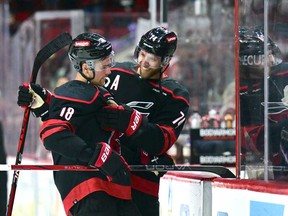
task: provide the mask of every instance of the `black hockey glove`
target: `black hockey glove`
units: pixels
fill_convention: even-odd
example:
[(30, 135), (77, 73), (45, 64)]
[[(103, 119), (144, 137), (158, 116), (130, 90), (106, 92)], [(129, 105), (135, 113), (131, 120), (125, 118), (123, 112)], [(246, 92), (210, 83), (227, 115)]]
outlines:
[(38, 85), (32, 83), (28, 84), (29, 83), (24, 83), (23, 85), (19, 86), (18, 97), (17, 104), (23, 108), (24, 107), (31, 107), (31, 111), (34, 116), (37, 117), (41, 117), (43, 121), (48, 115), (48, 114), (50, 99), (52, 94), (46, 89), (41, 87), (42, 86)]
[(29, 85), (28, 83), (24, 83), (24, 84), (19, 86), (18, 95), (17, 103), (20, 107), (24, 108), (32, 106), (31, 105), (33, 100), (33, 96), (29, 91)]
[(124, 185), (130, 185), (130, 170), (126, 162), (123, 157), (114, 152), (110, 146), (106, 143), (102, 142), (98, 143), (95, 151), (91, 159), (88, 164), (91, 167), (97, 167), (103, 174), (107, 176), (108, 180), (112, 182), (117, 183)]
[(143, 121), (145, 117), (142, 116), (141, 113), (134, 109), (133, 109), (126, 105), (123, 105), (119, 106), (106, 106), (96, 114), (99, 121), (102, 128), (102, 129), (107, 130), (111, 130), (111, 131), (115, 130), (123, 133), (127, 136), (131, 136), (137, 132), (140, 128)]
[(153, 156), (150, 160), (149, 164), (156, 165), (173, 165), (175, 164), (173, 159), (170, 155), (166, 154), (158, 156)]
[[(163, 154), (165, 155), (156, 156), (152, 156), (154, 157), (150, 158), (149, 165), (154, 165), (158, 166), (165, 165), (175, 165), (173, 158), (169, 155), (167, 154)], [(163, 172), (165, 171), (161, 172), (163, 171), (156, 173), (158, 177), (163, 177), (166, 172), (167, 171)]]

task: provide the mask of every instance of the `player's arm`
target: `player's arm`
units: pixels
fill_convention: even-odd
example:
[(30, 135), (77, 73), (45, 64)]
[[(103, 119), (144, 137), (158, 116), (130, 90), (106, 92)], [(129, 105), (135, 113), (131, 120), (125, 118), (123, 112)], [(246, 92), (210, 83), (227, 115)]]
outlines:
[(75, 134), (72, 124), (67, 121), (56, 119), (49, 119), (43, 123), (40, 132), (40, 136), (43, 143), (46, 149), (54, 152), (62, 156), (70, 159), (85, 165), (96, 167), (107, 176), (108, 180), (117, 183), (128, 185), (130, 184), (130, 171), (125, 160), (113, 150), (107, 143), (103, 142), (95, 143), (95, 146), (91, 147), (85, 141)]
[(102, 111), (97, 115), (102, 128), (106, 130), (114, 130), (122, 132), (126, 135), (124, 139), (125, 139), (137, 147), (142, 149), (152, 155), (161, 155), (167, 151), (176, 141), (184, 125), (187, 114), (188, 113), (189, 105), (181, 100), (175, 100), (169, 104), (167, 103), (162, 109), (157, 117), (151, 123), (146, 116), (141, 115), (137, 110), (131, 108), (126, 105), (123, 105), (115, 107), (104, 107)]
[[(19, 86), (17, 102), (18, 105), (23, 108), (27, 107), (31, 107), (31, 111), (35, 118), (36, 117), (41, 117), (41, 120), (44, 121), (48, 118), (49, 114), (49, 109), (50, 101), (52, 94), (50, 91), (42, 87), (38, 84), (29, 83), (23, 83), (25, 84)], [(101, 93), (103, 99), (109, 106), (117, 105), (112, 94), (102, 87), (98, 87)]]
[(166, 153), (177, 140), (184, 126), (186, 119), (189, 107), (184, 104), (183, 103), (181, 107), (179, 103), (173, 104), (166, 104), (167, 107), (160, 111), (156, 118), (153, 119), (153, 122), (149, 122), (141, 128), (138, 133), (131, 137), (129, 143), (139, 143), (139, 147), (151, 155), (161, 155)]

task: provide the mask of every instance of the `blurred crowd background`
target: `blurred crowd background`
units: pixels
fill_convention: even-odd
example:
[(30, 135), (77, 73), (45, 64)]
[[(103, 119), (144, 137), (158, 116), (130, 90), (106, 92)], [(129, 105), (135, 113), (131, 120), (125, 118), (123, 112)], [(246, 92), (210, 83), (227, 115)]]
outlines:
[[(23, 110), (16, 104), (18, 85), (29, 81), (35, 56), (41, 48), (59, 34), (65, 31), (70, 32), (73, 37), (83, 32), (91, 32), (100, 33), (112, 42), (117, 61), (132, 60), (135, 46), (140, 36), (155, 25), (163, 25), (178, 33), (178, 46), (169, 68), (166, 73), (186, 86), (190, 92), (190, 116), (184, 129), (175, 146), (174, 156), (178, 163), (190, 162), (191, 153), (189, 131), (194, 128), (199, 137), (199, 127), (213, 130), (218, 128), (233, 132), (228, 141), (210, 140), (210, 145), (205, 141), (198, 144), (207, 152), (206, 145), (211, 150), (225, 156), (235, 156), (235, 108), (235, 65), (237, 60), (235, 46), (235, 34), (238, 30), (237, 22), (241, 26), (263, 26), (264, 20), (264, 0), (80, 0), (0, 0), (0, 69), (0, 120), (2, 124), (2, 138), (5, 148), (2, 154), (9, 157), (7, 163), (12, 164), (16, 155), (23, 116)], [(16, 201), (15, 215), (40, 215), (39, 212), (44, 212), (48, 215), (60, 215), (54, 213), (62, 210), (57, 203), (57, 193), (53, 193), (53, 181), (49, 173), (30, 172), (32, 175), (23, 175), (22, 184), (23, 188), (17, 192), (19, 199), (33, 193), (28, 199)], [(272, 40), (277, 43), (282, 53), (283, 62), (288, 60), (288, 0), (270, 0), (268, 7), (268, 33)], [(37, 82), (51, 91), (64, 80), (71, 79), (74, 75), (73, 70), (67, 57), (67, 50), (63, 49), (55, 54), (44, 63), (39, 73)], [(40, 119), (30, 117), (23, 158), (29, 160), (24, 163), (50, 162), (49, 154), (44, 148), (39, 138)]]
[[(216, 110), (217, 116), (223, 119), (228, 109), (232, 116), (235, 104), (235, 17), (238, 12), (240, 25), (254, 26), (263, 24), (263, 0), (248, 0), (240, 1), (238, 10), (235, 10), (235, 0), (166, 0), (167, 10), (167, 20), (161, 21), (161, 1), (137, 0), (80, 0), (0, 0), (1, 17), (0, 40), (2, 49), (0, 63), (3, 70), (0, 76), (0, 87), (1, 99), (0, 118), (5, 124), (5, 142), (8, 154), (15, 154), (19, 137), (23, 112), (16, 104), (17, 89), (18, 85), (29, 80), (34, 59), (36, 52), (60, 32), (67, 31), (74, 36), (84, 31), (100, 33), (113, 42), (117, 61), (132, 60), (133, 51), (139, 36), (151, 27), (151, 2), (156, 2), (157, 9), (156, 14), (157, 24), (166, 25), (172, 30), (177, 32), (179, 40), (178, 47), (169, 69), (166, 73), (185, 85), (190, 91), (191, 115), (196, 111), (203, 117), (208, 115), (210, 110)], [(283, 55), (283, 59), (287, 60), (288, 53), (287, 42), (287, 6), (286, 0), (272, 0), (269, 4), (269, 34), (279, 46)], [(53, 91), (59, 79), (74, 76), (64, 49), (44, 64), (39, 75), (39, 83)], [(36, 154), (39, 144), (37, 125), (40, 123), (32, 118), (30, 126), (31, 130), (28, 134), (29, 142), (26, 149), (27, 153)], [(187, 128), (191, 127), (187, 123)]]

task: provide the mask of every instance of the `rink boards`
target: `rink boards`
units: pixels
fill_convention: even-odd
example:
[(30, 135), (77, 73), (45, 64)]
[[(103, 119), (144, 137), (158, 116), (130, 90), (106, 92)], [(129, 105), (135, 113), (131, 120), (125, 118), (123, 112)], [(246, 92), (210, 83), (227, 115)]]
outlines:
[(159, 196), (161, 205), (160, 209), (162, 216), (184, 216), (188, 215), (199, 216), (281, 216), (288, 216), (288, 190), (287, 185), (278, 183), (260, 181), (229, 179), (222, 179), (212, 174), (202, 173), (183, 173), (169, 172), (161, 179)]

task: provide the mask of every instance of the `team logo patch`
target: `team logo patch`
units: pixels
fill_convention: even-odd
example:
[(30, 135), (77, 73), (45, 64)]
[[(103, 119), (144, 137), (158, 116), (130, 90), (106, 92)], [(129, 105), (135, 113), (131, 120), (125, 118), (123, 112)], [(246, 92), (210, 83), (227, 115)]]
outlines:
[(75, 41), (74, 45), (76, 46), (74, 47), (83, 47), (90, 46), (90, 41), (82, 40), (80, 41)]
[(167, 37), (166, 39), (168, 43), (172, 42), (176, 40), (176, 36), (169, 36), (171, 37)]

